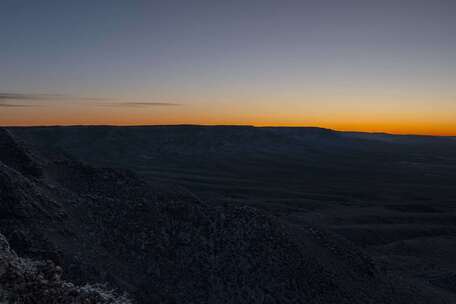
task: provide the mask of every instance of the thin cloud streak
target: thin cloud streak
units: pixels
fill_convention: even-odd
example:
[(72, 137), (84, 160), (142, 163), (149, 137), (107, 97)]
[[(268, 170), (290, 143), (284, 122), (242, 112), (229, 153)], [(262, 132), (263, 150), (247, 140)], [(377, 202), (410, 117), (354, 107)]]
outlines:
[(120, 102), (118, 103), (108, 103), (98, 104), (98, 106), (115, 107), (147, 107), (174, 106), (180, 106), (182, 105), (177, 103), (159, 102)]
[(108, 98), (90, 97), (77, 97), (68, 95), (60, 94), (37, 94), (15, 93), (5, 93), (3, 91), (0, 95), (0, 100), (35, 100), (39, 101), (44, 100), (87, 100), (92, 101), (113, 100)]
[(18, 108), (35, 107), (39, 105), (22, 104), (18, 104), (6, 103), (0, 101), (0, 107), (9, 108)]
[(16, 104), (15, 101), (59, 101), (57, 100), (66, 101), (77, 101), (88, 102), (93, 101), (95, 106), (114, 107), (149, 107), (180, 106), (181, 104), (169, 102), (125, 102), (121, 101), (117, 102), (102, 102), (105, 101), (110, 101), (117, 100), (114, 98), (92, 97), (77, 97), (68, 95), (60, 94), (39, 94), (17, 93), (12, 93), (0, 92), (0, 107), (27, 107), (38, 106), (35, 104)]
[(64, 95), (48, 94), (33, 94), (13, 93), (0, 93), (0, 100), (42, 100), (60, 98), (64, 97)]

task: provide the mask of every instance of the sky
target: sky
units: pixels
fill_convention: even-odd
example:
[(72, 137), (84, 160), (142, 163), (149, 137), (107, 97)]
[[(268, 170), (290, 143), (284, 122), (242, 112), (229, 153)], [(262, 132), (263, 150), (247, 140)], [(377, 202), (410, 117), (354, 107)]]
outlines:
[(456, 135), (456, 0), (373, 1), (337, 0), (299, 1), (277, 0), (186, 1), (64, 0), (1, 0), (0, 5), (0, 125), (47, 125), (104, 124), (127, 125), (168, 124), (217, 124), (269, 126), (314, 126), (345, 130), (416, 134)]

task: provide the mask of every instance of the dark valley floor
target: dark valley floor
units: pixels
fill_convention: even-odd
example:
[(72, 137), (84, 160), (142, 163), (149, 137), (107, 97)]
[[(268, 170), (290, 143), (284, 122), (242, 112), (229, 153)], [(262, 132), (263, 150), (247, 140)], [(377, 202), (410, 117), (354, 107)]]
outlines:
[[(448, 137), (396, 136), (381, 134), (346, 133), (314, 128), (282, 128), (162, 126), (158, 127), (76, 127), (12, 128), (0, 130), (0, 234), (4, 236), (0, 248), (0, 297), (21, 303), (50, 303), (42, 294), (55, 294), (56, 303), (71, 303), (89, 298), (96, 303), (106, 301), (151, 303), (456, 303), (456, 186), (456, 139)], [(33, 282), (33, 291), (19, 288), (10, 277), (27, 277), (22, 282)], [(50, 272), (53, 278), (37, 284), (35, 279), (45, 277)]]

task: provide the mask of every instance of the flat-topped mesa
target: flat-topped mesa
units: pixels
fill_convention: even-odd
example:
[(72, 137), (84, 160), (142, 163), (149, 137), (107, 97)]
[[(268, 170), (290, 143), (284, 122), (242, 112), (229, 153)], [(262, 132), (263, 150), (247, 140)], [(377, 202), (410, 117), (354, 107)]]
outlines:
[(14, 169), (27, 176), (38, 177), (42, 176), (42, 171), (37, 163), (33, 159), (27, 149), (18, 143), (10, 132), (4, 128), (0, 128), (0, 162), (2, 162), (9, 167)]

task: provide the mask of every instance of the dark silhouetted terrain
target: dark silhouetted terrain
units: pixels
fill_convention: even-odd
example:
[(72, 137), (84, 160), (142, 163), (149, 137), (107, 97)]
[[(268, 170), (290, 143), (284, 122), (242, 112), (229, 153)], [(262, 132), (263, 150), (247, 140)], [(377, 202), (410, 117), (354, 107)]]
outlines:
[[(139, 303), (441, 303), (456, 303), (456, 213), (456, 141), (451, 138), (337, 132), (319, 128), (282, 128), (162, 126), (158, 127), (61, 127), (0, 129), (0, 231), (5, 237), (0, 248), (0, 293), (17, 294), (17, 288), (4, 282), (4, 265), (15, 265), (25, 259), (33, 259), (30, 264), (62, 268), (63, 274), (57, 285), (70, 280), (74, 292), (80, 292), (84, 284), (108, 283), (106, 287), (90, 290), (118, 301), (129, 301), (104, 291), (112, 288)], [(67, 290), (58, 286), (53, 292), (66, 295)], [(36, 288), (37, 297), (48, 286)], [(32, 266), (32, 273), (41, 272), (39, 266)]]
[(31, 259), (26, 259), (18, 257), (10, 247), (7, 240), (0, 233), (0, 303), (41, 303), (45, 304), (56, 303), (79, 304), (93, 303), (114, 304), (128, 304), (132, 303), (126, 297), (115, 295), (110, 291), (106, 290), (104, 286), (92, 285), (77, 286), (61, 279), (62, 273), (62, 269), (51, 260), (43, 261), (35, 261)]

